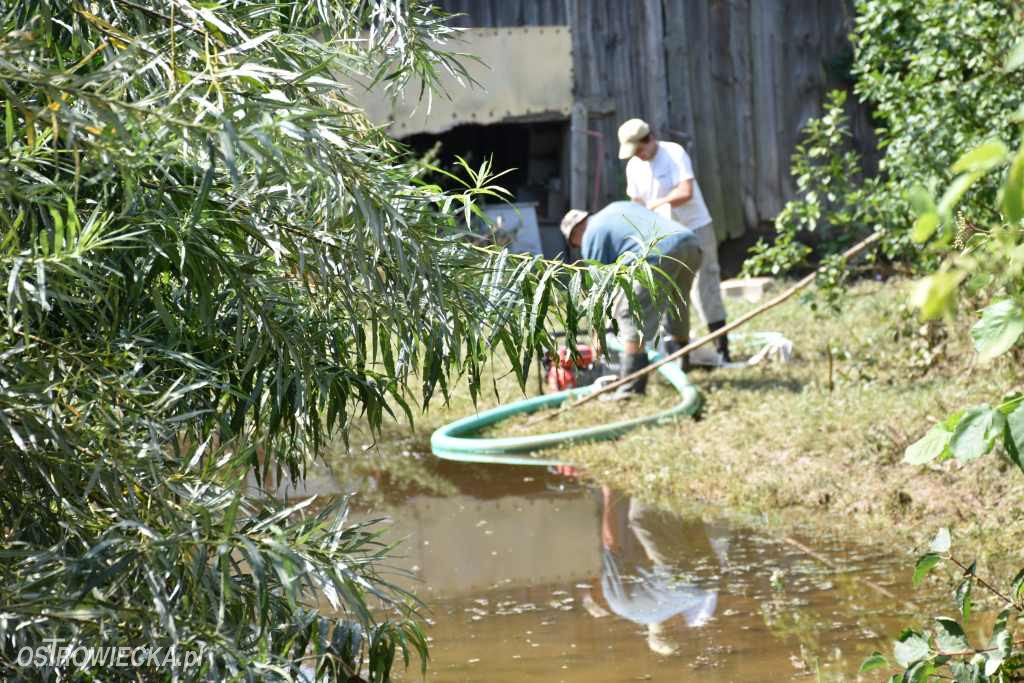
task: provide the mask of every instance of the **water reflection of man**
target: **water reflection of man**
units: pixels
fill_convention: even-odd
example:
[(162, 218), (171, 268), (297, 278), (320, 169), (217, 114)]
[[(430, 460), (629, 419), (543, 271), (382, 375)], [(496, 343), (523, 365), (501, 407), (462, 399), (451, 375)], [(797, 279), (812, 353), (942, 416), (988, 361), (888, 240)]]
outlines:
[[(600, 590), (609, 611), (647, 628), (647, 644), (654, 653), (666, 656), (678, 651), (678, 643), (674, 640), (671, 625), (676, 618), (690, 628), (702, 627), (713, 615), (717, 604), (717, 590), (715, 583), (719, 569), (724, 564), (728, 541), (724, 534), (716, 533), (698, 519), (689, 520), (649, 506), (604, 487), (602, 493), (601, 537), (603, 545)], [(583, 596), (584, 605), (595, 617), (607, 614), (589, 593)]]

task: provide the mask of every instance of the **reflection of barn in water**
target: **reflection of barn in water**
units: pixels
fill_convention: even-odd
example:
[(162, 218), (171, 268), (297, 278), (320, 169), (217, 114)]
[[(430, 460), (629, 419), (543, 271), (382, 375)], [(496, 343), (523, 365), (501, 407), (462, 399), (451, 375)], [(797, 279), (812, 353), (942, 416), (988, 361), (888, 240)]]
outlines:
[[(394, 122), (391, 133), (423, 153), (440, 141), (442, 162), (462, 155), (476, 165), (490, 156), (498, 169), (516, 168), (500, 183), (513, 192), (515, 200), (536, 212), (545, 252), (550, 256), (563, 248), (556, 221), (569, 205), (593, 209), (624, 196), (624, 168), (616, 156), (616, 128), (621, 121), (636, 116), (647, 119), (661, 137), (681, 142), (688, 148), (720, 239), (752, 237), (764, 230), (794, 191), (788, 163), (804, 121), (820, 112), (825, 91), (847, 85), (844, 70), (849, 58), (847, 0), (630, 0), (438, 0), (444, 10), (463, 14), (451, 21), (468, 30), (455, 50), (479, 55), (490, 68), (468, 65), (483, 89), (464, 88), (449, 80), (451, 101), (436, 98), (429, 116), (423, 104), (371, 102), (366, 105), (373, 119)], [(871, 136), (862, 111), (854, 115), (858, 146), (870, 147)]]

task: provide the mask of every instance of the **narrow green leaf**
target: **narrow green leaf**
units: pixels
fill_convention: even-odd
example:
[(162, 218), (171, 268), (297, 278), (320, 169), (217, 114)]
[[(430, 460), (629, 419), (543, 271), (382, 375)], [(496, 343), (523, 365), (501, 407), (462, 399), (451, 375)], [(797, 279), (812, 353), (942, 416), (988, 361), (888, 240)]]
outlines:
[(916, 564), (912, 582), (915, 587), (919, 586), (926, 575), (940, 562), (941, 558), (938, 554), (932, 553), (927, 553), (919, 558)]
[(1015, 224), (1024, 219), (1024, 146), (1012, 160), (1003, 192), (1002, 209), (1008, 221)]
[(887, 659), (879, 652), (875, 650), (872, 655), (865, 659), (859, 669), (859, 673), (864, 673), (889, 666)]
[(225, 515), (222, 527), (222, 537), (227, 538), (233, 533), (239, 507), (242, 500), (242, 495), (236, 495), (233, 499)]
[[(65, 242), (70, 245), (74, 245), (77, 241), (77, 237), (81, 227), (78, 217), (76, 207), (73, 200), (70, 196), (66, 198), (67, 216), (66, 214)], [(70, 247), (75, 249), (75, 246)]]
[(15, 132), (14, 128), (13, 109), (11, 101), (8, 98), (5, 102), (5, 141), (8, 148), (12, 147)]
[(974, 578), (973, 576), (969, 576), (959, 583), (954, 594), (955, 601), (965, 623), (970, 617), (973, 605), (971, 595)]
[(52, 248), (52, 253), (58, 256), (62, 253), (64, 246), (64, 238), (65, 232), (63, 216), (55, 208), (50, 208), (49, 212), (53, 221), (54, 231), (54, 236)]

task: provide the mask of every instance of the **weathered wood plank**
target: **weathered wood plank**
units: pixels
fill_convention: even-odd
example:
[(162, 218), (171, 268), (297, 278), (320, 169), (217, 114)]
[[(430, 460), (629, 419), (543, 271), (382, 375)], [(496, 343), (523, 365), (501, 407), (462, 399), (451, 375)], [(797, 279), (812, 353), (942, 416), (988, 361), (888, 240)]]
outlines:
[(720, 213), (713, 215), (717, 235), (721, 241), (743, 224), (742, 204), (739, 200), (742, 194), (739, 175), (740, 165), (739, 132), (737, 127), (736, 110), (738, 105), (734, 85), (734, 73), (732, 43), (732, 18), (730, 1), (711, 4), (709, 14), (710, 58), (710, 95), (712, 100), (717, 142), (716, 155), (718, 159), (719, 171), (715, 188)]
[(712, 59), (715, 47), (711, 32), (711, 9), (707, 2), (688, 3), (689, 36), (702, 36), (703, 40), (689, 42), (693, 46), (691, 86), (694, 90), (692, 101), (694, 105), (694, 142), (689, 151), (694, 159), (694, 171), (702, 190), (704, 198), (713, 219), (721, 223), (725, 214), (724, 197), (721, 189), (723, 174), (719, 136), (722, 132), (715, 109), (712, 69)]
[(782, 207), (783, 199), (780, 171), (783, 165), (782, 159), (789, 156), (781, 147), (779, 135), (779, 104), (776, 92), (784, 76), (779, 70), (780, 34), (782, 14), (780, 0), (760, 0), (752, 3), (753, 15), (751, 24), (753, 105), (753, 116), (755, 123), (754, 145), (756, 176), (755, 183), (758, 211), (761, 216), (775, 216)]
[(739, 153), (736, 188), (739, 196), (735, 199), (741, 206), (742, 224), (727, 226), (728, 237), (733, 238), (741, 236), (748, 226), (756, 226), (761, 219), (757, 211), (754, 187), (754, 181), (756, 176), (754, 146), (754, 123), (752, 101), (750, 24), (751, 20), (751, 0), (731, 0), (730, 5), (730, 19), (731, 25), (729, 49), (731, 56), (733, 86), (731, 95), (734, 101), (734, 123)]
[(642, 40), (645, 49), (641, 58), (645, 60), (644, 81), (648, 88), (646, 107), (648, 114), (647, 118), (654, 129), (664, 133), (669, 127), (669, 114), (667, 81), (664, 42), (665, 29), (663, 21), (661, 0), (644, 0), (644, 29)]
[(585, 105), (579, 101), (574, 104), (571, 114), (570, 137), (570, 166), (571, 170), (570, 185), (570, 200), (572, 208), (592, 209), (588, 199), (588, 192), (590, 173), (589, 167), (588, 138), (586, 131), (588, 127), (588, 119)]
[(688, 147), (692, 145), (694, 129), (692, 94), (689, 58), (692, 48), (688, 41), (685, 13), (685, 6), (681, 3), (666, 0), (663, 4), (663, 21), (665, 28), (665, 41), (667, 90), (669, 99), (669, 126), (667, 133)]

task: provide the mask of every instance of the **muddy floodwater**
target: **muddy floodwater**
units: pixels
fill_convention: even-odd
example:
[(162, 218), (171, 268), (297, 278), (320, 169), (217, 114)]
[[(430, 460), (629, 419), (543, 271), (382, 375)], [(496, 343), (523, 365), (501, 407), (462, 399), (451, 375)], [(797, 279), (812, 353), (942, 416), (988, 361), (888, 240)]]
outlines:
[(425, 679), (414, 666), (400, 674), (400, 681), (517, 682), (856, 680), (859, 663), (876, 648), (888, 653), (894, 635), (909, 623), (911, 591), (908, 561), (833, 542), (808, 542), (732, 526), (714, 518), (689, 516), (655, 508), (615, 491), (553, 474), (542, 468), (461, 464), (410, 455), (411, 477), (365, 466), (357, 476), (349, 470), (310, 484), (321, 493), (355, 491), (354, 518), (386, 517), (393, 524), (386, 537), (401, 541), (393, 565), (414, 576), (395, 580), (424, 599), (432, 659)]

